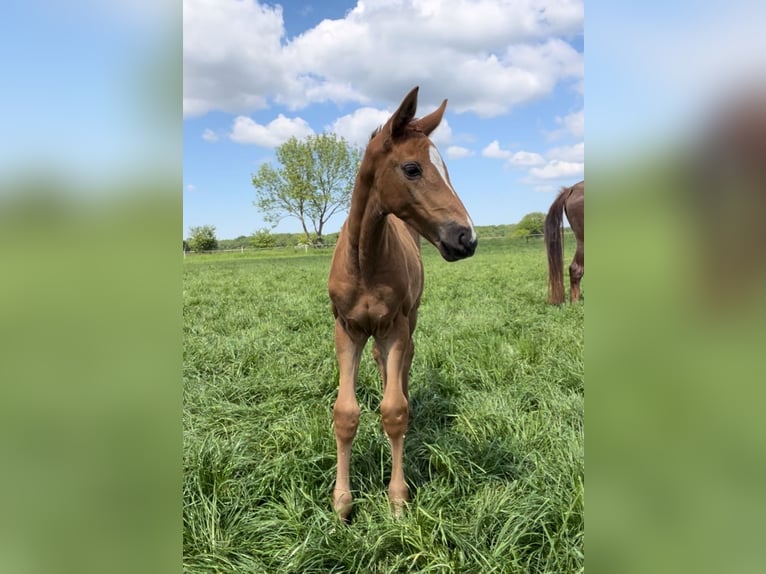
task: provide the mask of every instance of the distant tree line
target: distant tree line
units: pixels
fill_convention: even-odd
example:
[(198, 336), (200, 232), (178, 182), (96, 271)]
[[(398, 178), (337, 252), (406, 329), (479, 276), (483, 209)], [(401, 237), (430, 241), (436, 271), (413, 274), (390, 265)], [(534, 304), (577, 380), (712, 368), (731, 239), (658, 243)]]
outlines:
[[(309, 233), (309, 240), (307, 244), (305, 233), (273, 233), (267, 228), (260, 229), (249, 235), (241, 235), (233, 239), (216, 239), (214, 225), (190, 227), (188, 238), (184, 240), (184, 251), (202, 252), (207, 251), (262, 248), (278, 248), (295, 247), (308, 244), (314, 246), (324, 245), (331, 246), (337, 242), (338, 232), (323, 235), (323, 244), (318, 243), (314, 234)], [(532, 235), (538, 235), (543, 233), (542, 223), (544, 219), (544, 214), (534, 212), (526, 215), (519, 223), (497, 225), (477, 226), (476, 230), (479, 238), (520, 238)]]
[[(233, 239), (222, 239), (218, 241), (219, 249), (262, 248), (272, 248), (295, 247), (301, 245), (307, 244), (305, 233), (273, 233), (266, 229), (260, 229), (250, 235), (241, 235)], [(325, 245), (334, 245), (337, 240), (338, 234), (338, 233), (325, 234), (323, 237)], [(309, 234), (309, 245), (316, 245), (315, 237)]]
[[(277, 248), (294, 247), (307, 244), (314, 246), (320, 245), (313, 234), (309, 233), (309, 241), (307, 242), (305, 233), (273, 233), (268, 229), (260, 229), (250, 235), (241, 235), (233, 239), (218, 239), (215, 235), (215, 226), (211, 225), (190, 227), (189, 232), (189, 237), (183, 241), (183, 251), (202, 252), (224, 250), (263, 248)], [(337, 242), (338, 232), (323, 235), (324, 245), (332, 246)]]

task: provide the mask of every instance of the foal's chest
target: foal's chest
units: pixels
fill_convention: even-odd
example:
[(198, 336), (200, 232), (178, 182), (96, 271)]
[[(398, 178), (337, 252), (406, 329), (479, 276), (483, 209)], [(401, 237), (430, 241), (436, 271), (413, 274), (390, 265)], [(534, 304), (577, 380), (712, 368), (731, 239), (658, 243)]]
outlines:
[(403, 312), (407, 316), (412, 305), (409, 294), (400, 294), (387, 287), (379, 287), (372, 291), (364, 293), (356, 293), (355, 296), (344, 298), (336, 303), (336, 308), (339, 318), (352, 330), (364, 333), (369, 336), (385, 334), (390, 328), (397, 316)]

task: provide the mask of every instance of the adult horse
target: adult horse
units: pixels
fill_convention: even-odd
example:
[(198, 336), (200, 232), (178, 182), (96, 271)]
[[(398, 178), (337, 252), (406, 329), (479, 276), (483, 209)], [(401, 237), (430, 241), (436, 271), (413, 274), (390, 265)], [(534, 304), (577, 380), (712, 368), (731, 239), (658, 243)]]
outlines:
[(414, 352), (413, 338), (423, 287), (423, 267), (420, 252), (420, 235), (436, 246), (445, 261), (454, 261), (472, 256), (478, 242), (472, 221), (450, 182), (447, 170), (437, 149), (428, 137), (441, 122), (447, 101), (429, 115), (415, 120), (418, 90), (416, 86), (404, 99), (392, 117), (371, 135), (356, 178), (348, 217), (341, 230), (332, 261), (328, 287), (335, 321), (335, 347), (339, 368), (339, 389), (333, 412), (337, 451), (337, 473), (333, 496), (334, 510), (345, 520), (350, 514), (353, 500), (349, 474), (351, 446), (358, 427), (360, 409), (354, 393), (362, 351), (370, 337), (374, 338), (373, 355), (378, 365), (383, 383), (381, 410), (383, 429), (391, 444), (392, 467), (388, 493), (393, 513), (398, 516), (409, 497), (403, 469), (403, 445), (409, 420), (408, 379)]
[(549, 302), (553, 304), (562, 304), (565, 298), (563, 276), (563, 249), (562, 212), (566, 213), (577, 242), (576, 251), (569, 269), (571, 291), (570, 292), (570, 303), (580, 299), (580, 282), (584, 273), (584, 180), (574, 185), (562, 189), (552, 204), (545, 219), (544, 234), (548, 260), (549, 272), (548, 276), (549, 294)]

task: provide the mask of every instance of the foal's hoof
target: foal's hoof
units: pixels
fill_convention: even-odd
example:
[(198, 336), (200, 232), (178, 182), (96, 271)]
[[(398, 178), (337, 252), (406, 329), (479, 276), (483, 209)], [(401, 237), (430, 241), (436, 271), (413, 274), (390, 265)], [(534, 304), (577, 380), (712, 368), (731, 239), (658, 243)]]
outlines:
[(390, 501), (390, 505), (392, 516), (396, 521), (402, 518), (406, 509), (407, 504), (407, 500), (399, 500), (395, 501)]
[(389, 486), (389, 499), (392, 516), (396, 519), (400, 519), (403, 515), (409, 500), (409, 494), (406, 484), (401, 487), (397, 487)]
[(344, 492), (334, 493), (333, 500), (333, 506), (336, 513), (342, 521), (348, 521), (353, 507), (353, 498), (350, 492)]

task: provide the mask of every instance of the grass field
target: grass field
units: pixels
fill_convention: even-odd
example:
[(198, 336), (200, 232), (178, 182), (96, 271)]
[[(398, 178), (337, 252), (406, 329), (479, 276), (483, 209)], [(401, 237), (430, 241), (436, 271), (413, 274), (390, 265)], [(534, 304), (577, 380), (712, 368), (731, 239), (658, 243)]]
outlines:
[[(411, 374), (410, 395), (413, 412), (405, 448), (405, 472), (413, 499), (403, 519), (391, 519), (386, 492), (391, 458), (378, 413), (382, 386), (368, 346), (360, 371), (357, 395), (362, 412), (350, 466), (356, 505), (350, 525), (341, 525), (330, 508), (335, 466), (335, 444), (331, 422), (338, 381), (332, 340), (333, 324), (326, 288), (330, 252), (270, 259), (236, 254), (189, 257), (184, 266), (184, 572), (296, 573), (567, 573), (584, 571), (583, 305), (547, 306), (545, 252), (541, 241), (480, 241), (476, 255), (468, 260), (447, 264), (430, 245), (424, 245), (426, 283), (415, 340), (416, 352)], [(575, 242), (567, 241), (568, 260)]]

